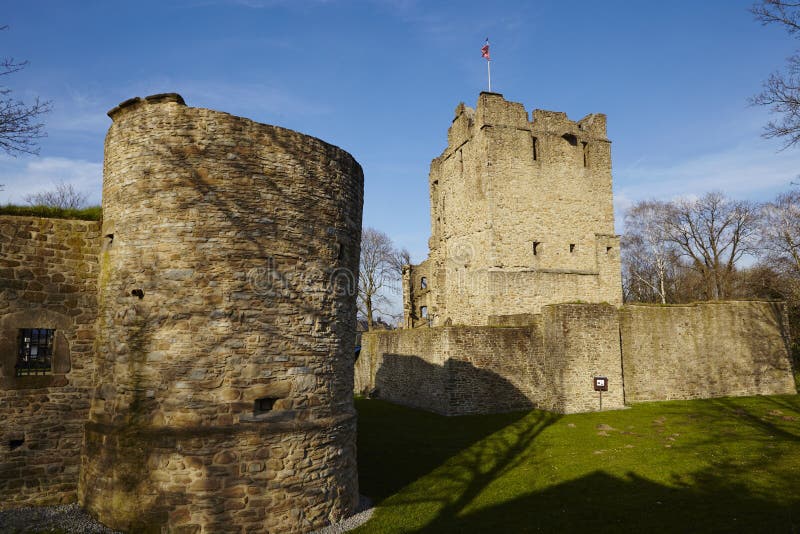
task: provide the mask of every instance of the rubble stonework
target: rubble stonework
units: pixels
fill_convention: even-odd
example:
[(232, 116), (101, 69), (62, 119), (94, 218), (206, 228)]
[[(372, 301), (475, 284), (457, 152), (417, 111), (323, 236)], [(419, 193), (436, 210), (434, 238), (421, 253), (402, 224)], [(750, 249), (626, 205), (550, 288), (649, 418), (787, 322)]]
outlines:
[[(131, 99), (114, 108), (105, 147), (102, 223), (0, 216), (0, 508), (78, 501), (105, 525), (132, 532), (307, 532), (336, 521), (354, 512), (358, 501), (353, 390), (449, 415), (538, 408), (565, 413), (600, 410), (600, 394), (592, 388), (595, 376), (608, 379), (602, 409), (620, 408), (632, 401), (794, 392), (784, 305), (771, 302), (706, 303), (671, 307), (621, 306), (619, 239), (613, 233), (610, 152), (602, 114), (571, 122), (564, 114), (534, 110), (531, 122), (522, 106), (493, 93), (482, 93), (475, 111), (459, 104), (446, 151), (431, 164), (432, 233), (428, 260), (403, 270), (405, 330), (365, 333), (354, 376), (355, 292), (360, 246), (363, 174), (357, 162), (343, 150), (300, 133), (211, 110), (187, 107), (177, 93)], [(55, 329), (52, 372), (42, 376), (15, 376), (17, 334), (24, 328)]]
[(103, 236), (99, 297), (96, 387), (87, 424), (80, 501), (106, 525), (131, 531), (194, 528), (207, 533), (233, 530), (303, 532), (342, 518), (354, 511), (358, 501), (355, 449), (355, 414), (352, 402), (355, 307), (352, 276), (358, 269), (363, 181), (362, 169), (348, 153), (306, 135), (214, 111), (187, 107), (176, 94), (133, 101), (110, 112), (113, 122), (106, 139), (103, 193)]
[(614, 231), (610, 148), (604, 115), (592, 114), (574, 123), (563, 113), (533, 110), (530, 121), (522, 104), (506, 101), (500, 93), (481, 93), (475, 110), (460, 103), (448, 132), (448, 147), (431, 163), (429, 180), (431, 213), (430, 255), (422, 264), (408, 267), (404, 277), (404, 326), (485, 325), (489, 316), (540, 312), (544, 305), (567, 302), (622, 304), (619, 240)]
[(382, 399), (447, 415), (484, 414), (536, 408), (562, 413), (599, 410), (599, 394), (592, 389), (593, 376), (605, 376), (612, 386), (603, 398), (603, 409), (623, 408), (624, 404), (618, 342), (619, 332), (616, 308), (606, 304), (562, 304), (548, 305), (525, 326), (457, 326), (376, 331), (362, 334), (362, 351), (356, 364), (355, 383), (357, 393), (376, 395)]
[(783, 394), (796, 394), (791, 360), (788, 356), (789, 339), (786, 309), (784, 303), (745, 301), (717, 302), (713, 301), (683, 305), (659, 306), (633, 304), (624, 306), (620, 314), (620, 326), (626, 398), (630, 401), (668, 400), (734, 396)]
[[(167, 94), (126, 101), (109, 112), (113, 121), (105, 142), (102, 229), (95, 223), (16, 218), (0, 219), (3, 253), (3, 325), (17, 329), (16, 308), (25, 307), (32, 327), (55, 327), (72, 356), (71, 367), (57, 367), (45, 386), (26, 381), (28, 389), (9, 389), (13, 358), (2, 361), (4, 411), (10, 411), (11, 424), (2, 426), (3, 438), (25, 437), (25, 444), (13, 451), (0, 448), (0, 507), (76, 500), (108, 527), (133, 532), (307, 532), (339, 520), (355, 511), (358, 501), (355, 443), (356, 417), (352, 401), (355, 328), (355, 277), (359, 259), (363, 182), (362, 168), (347, 152), (312, 137), (211, 110), (187, 107), (179, 95)], [(63, 313), (66, 323), (49, 320)]]
[(700, 303), (678, 306), (626, 305), (618, 309), (605, 304), (562, 304), (545, 306), (540, 314), (513, 318), (517, 324), (420, 328), (362, 333), (362, 351), (356, 363), (355, 392), (447, 415), (484, 414), (536, 408), (561, 413), (599, 411), (600, 395), (593, 388), (593, 377), (606, 377), (609, 391), (603, 393), (602, 410), (617, 409), (633, 402), (753, 395), (796, 394), (788, 343), (788, 322), (785, 317), (785, 305), (779, 302), (737, 301)]
[[(92, 356), (97, 309), (96, 292), (100, 243), (100, 222), (61, 220), (13, 216), (0, 216), (0, 509), (32, 504), (56, 504), (75, 501), (76, 497), (81, 445), (92, 386), (93, 360)], [(55, 329), (52, 374), (37, 376), (15, 376), (19, 330), (24, 328)]]
[(429, 256), (422, 264), (405, 266), (402, 275), (404, 322), (401, 331), (364, 333), (356, 371), (356, 391), (448, 415), (491, 413), (534, 407), (564, 413), (600, 410), (600, 393), (594, 390), (594, 377), (606, 377), (602, 409), (622, 408), (626, 402), (735, 395), (795, 393), (783, 304), (771, 302), (709, 303), (670, 308), (622, 306), (619, 236), (614, 235), (610, 145), (604, 115), (594, 114), (573, 123), (563, 113), (534, 110), (529, 118), (523, 106), (495, 93), (481, 93), (476, 109), (459, 104), (448, 132), (448, 147), (430, 166), (431, 235)]

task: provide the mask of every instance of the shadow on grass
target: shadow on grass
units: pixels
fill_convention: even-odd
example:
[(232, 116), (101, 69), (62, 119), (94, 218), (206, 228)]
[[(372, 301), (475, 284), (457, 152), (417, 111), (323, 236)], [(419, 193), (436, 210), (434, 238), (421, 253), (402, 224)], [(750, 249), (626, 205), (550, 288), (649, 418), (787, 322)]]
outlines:
[(395, 405), (385, 401), (360, 399), (355, 401), (359, 417), (358, 448), (359, 484), (360, 492), (379, 502), (416, 480), (432, 471), (473, 444), (525, 417), (525, 411), (495, 415), (484, 415), (447, 417), (428, 412)]
[[(800, 397), (779, 397), (763, 397), (763, 402), (768, 403), (774, 407), (766, 416), (760, 415), (755, 411), (744, 406), (734, 398), (721, 398), (709, 400), (710, 405), (726, 409), (734, 414), (748, 426), (758, 430), (765, 435), (778, 437), (782, 440), (795, 441), (800, 441), (800, 423), (792, 425), (793, 428), (785, 428), (785, 420), (781, 418), (785, 415), (782, 410), (786, 410), (795, 412), (800, 411)], [(793, 416), (787, 416), (789, 421), (793, 422), (799, 420)], [(798, 484), (800, 489), (800, 480)]]
[(631, 472), (624, 480), (598, 471), (574, 480), (464, 515), (440, 517), (416, 532), (453, 532), (473, 533), (486, 532), (762, 532), (797, 532), (800, 527), (800, 502), (780, 504), (753, 494), (744, 485), (730, 484), (722, 477), (711, 478), (690, 488), (671, 488), (639, 477)]
[[(647, 404), (621, 412), (574, 415), (559, 423), (560, 416), (541, 411), (493, 416), (447, 418), (375, 401), (359, 401), (360, 428), (370, 428), (366, 442), (360, 442), (360, 455), (373, 455), (366, 447), (374, 446), (375, 419), (381, 419), (382, 459), (374, 458), (383, 481), (380, 505), (373, 519), (356, 532), (466, 532), (763, 532), (800, 532), (800, 396), (774, 396)], [(381, 481), (371, 479), (376, 464), (361, 463), (362, 492), (368, 495)], [(601, 422), (609, 429), (598, 434)], [(419, 458), (425, 465), (413, 465)]]

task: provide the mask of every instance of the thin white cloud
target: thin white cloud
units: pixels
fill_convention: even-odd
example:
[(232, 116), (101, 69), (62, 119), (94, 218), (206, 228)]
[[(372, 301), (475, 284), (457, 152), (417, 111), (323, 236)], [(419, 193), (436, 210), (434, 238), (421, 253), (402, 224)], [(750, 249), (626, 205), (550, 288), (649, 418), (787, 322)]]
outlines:
[(637, 201), (651, 198), (665, 200), (694, 195), (699, 196), (711, 190), (720, 190), (732, 197), (742, 199), (763, 200), (771, 197), (778, 191), (788, 188), (800, 173), (800, 150), (777, 151), (774, 143), (760, 140), (750, 143), (742, 142), (730, 149), (707, 153), (665, 166), (650, 166), (641, 159), (631, 166), (615, 170), (615, 212), (618, 223), (624, 215), (624, 210)]
[(86, 91), (80, 91), (74, 88), (67, 88), (64, 95), (53, 99), (53, 110), (45, 119), (47, 129), (51, 132), (83, 132), (97, 134), (102, 136), (110, 124), (110, 120), (106, 115), (107, 103), (101, 98)]
[(49, 190), (62, 181), (67, 184), (71, 184), (76, 190), (89, 195), (89, 204), (99, 204), (102, 190), (102, 163), (56, 157), (45, 157), (40, 159), (16, 160), (9, 158), (3, 158), (0, 168), (0, 183), (4, 186), (0, 196), (0, 202), (4, 203), (25, 204), (24, 199), (26, 195)]
[(325, 104), (318, 101), (310, 101), (291, 93), (289, 90), (270, 85), (253, 83), (245, 84), (231, 84), (223, 82), (204, 81), (185, 83), (182, 90), (188, 105), (209, 107), (213, 109), (223, 109), (229, 112), (234, 106), (237, 113), (242, 113), (251, 118), (254, 114), (272, 116), (316, 116), (329, 114), (334, 110)]
[(268, 122), (275, 117), (298, 117), (326, 115), (333, 112), (333, 108), (324, 103), (303, 98), (292, 91), (291, 87), (284, 87), (266, 83), (234, 83), (216, 80), (199, 80), (177, 79), (169, 77), (159, 77), (133, 83), (116, 92), (120, 101), (137, 96), (143, 97), (148, 95), (169, 92), (177, 92), (184, 98), (188, 106), (215, 109), (261, 121)]

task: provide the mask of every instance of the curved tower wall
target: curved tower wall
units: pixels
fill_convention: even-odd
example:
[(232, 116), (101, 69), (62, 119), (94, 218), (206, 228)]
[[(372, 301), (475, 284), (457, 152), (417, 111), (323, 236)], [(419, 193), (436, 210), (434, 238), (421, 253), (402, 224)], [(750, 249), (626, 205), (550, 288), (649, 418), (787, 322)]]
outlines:
[(106, 138), (103, 195), (103, 247), (100, 278), (96, 386), (87, 427), (80, 490), (81, 503), (104, 524), (128, 531), (304, 532), (342, 518), (354, 510), (358, 498), (355, 447), (355, 414), (352, 403), (355, 320), (355, 274), (358, 268), (363, 190), (363, 170), (347, 152), (310, 136), (207, 109), (188, 108), (178, 94), (128, 100), (108, 113), (113, 121)]

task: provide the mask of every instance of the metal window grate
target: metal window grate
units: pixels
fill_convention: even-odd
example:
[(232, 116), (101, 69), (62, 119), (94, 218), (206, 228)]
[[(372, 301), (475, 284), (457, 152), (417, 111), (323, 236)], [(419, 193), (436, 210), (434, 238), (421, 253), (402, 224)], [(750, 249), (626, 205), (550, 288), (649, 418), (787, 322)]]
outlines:
[(49, 329), (20, 329), (19, 334), (17, 362), (15, 368), (17, 376), (48, 374), (52, 372), (52, 362), (53, 340), (55, 330)]

